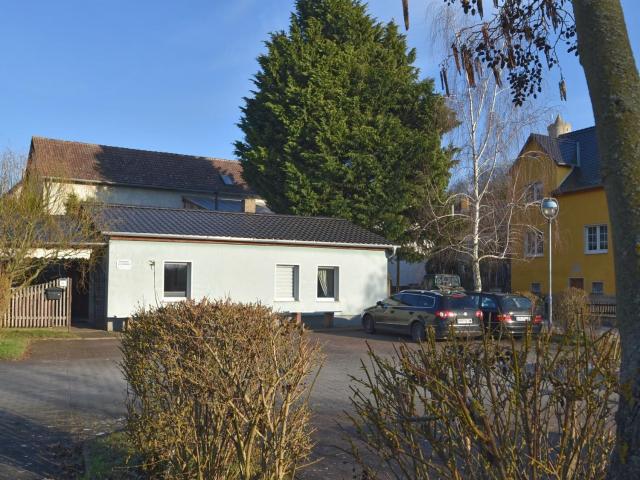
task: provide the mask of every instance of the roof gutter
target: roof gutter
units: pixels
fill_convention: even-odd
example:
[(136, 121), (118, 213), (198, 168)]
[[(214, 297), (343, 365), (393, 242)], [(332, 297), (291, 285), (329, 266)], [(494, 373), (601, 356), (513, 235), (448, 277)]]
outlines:
[(293, 245), (298, 245), (302, 246), (306, 245), (315, 246), (363, 248), (364, 249), (378, 249), (391, 250), (395, 251), (400, 246), (389, 244), (368, 244), (340, 242), (328, 242), (274, 239), (267, 239), (236, 237), (210, 236), (190, 235), (168, 234), (157, 234), (107, 231), (102, 234), (108, 236), (114, 236), (132, 238), (149, 238), (197, 240), (207, 241), (230, 242), (263, 243)]

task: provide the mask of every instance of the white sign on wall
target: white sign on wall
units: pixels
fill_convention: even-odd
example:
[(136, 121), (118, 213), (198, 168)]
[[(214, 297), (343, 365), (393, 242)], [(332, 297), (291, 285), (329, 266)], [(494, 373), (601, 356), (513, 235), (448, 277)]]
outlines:
[(120, 270), (131, 270), (132, 266), (132, 264), (131, 260), (127, 259), (120, 259), (118, 260), (117, 261), (117, 269)]

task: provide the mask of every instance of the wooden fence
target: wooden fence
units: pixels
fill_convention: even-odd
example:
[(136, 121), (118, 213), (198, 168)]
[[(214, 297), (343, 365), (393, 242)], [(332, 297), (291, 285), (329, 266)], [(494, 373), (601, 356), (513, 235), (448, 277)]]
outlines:
[(590, 303), (590, 310), (591, 314), (601, 317), (616, 317), (616, 303), (601, 303), (603, 304), (595, 303)]
[[(8, 310), (2, 318), (2, 326), (8, 328), (33, 328), (56, 327), (69, 327), (71, 319), (71, 278), (57, 279), (46, 283), (13, 289)], [(66, 280), (66, 285), (62, 290), (61, 298), (56, 300), (47, 300), (46, 289), (60, 287)]]

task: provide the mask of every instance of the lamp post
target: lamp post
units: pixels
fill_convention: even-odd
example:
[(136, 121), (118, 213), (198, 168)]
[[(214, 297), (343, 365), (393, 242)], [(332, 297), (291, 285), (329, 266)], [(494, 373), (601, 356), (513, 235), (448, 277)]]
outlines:
[(542, 215), (548, 220), (548, 237), (549, 259), (549, 296), (548, 294), (549, 302), (549, 328), (553, 327), (552, 326), (552, 271), (552, 221), (557, 217), (559, 210), (559, 202), (554, 198), (543, 198), (540, 205)]

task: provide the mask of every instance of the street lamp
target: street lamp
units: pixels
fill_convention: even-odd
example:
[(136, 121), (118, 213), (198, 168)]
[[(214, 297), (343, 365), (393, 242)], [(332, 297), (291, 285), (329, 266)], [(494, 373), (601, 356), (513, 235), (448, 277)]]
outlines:
[(548, 220), (548, 238), (549, 260), (549, 320), (549, 327), (552, 328), (552, 221), (557, 217), (559, 210), (559, 202), (554, 198), (543, 198), (540, 205), (542, 215)]

